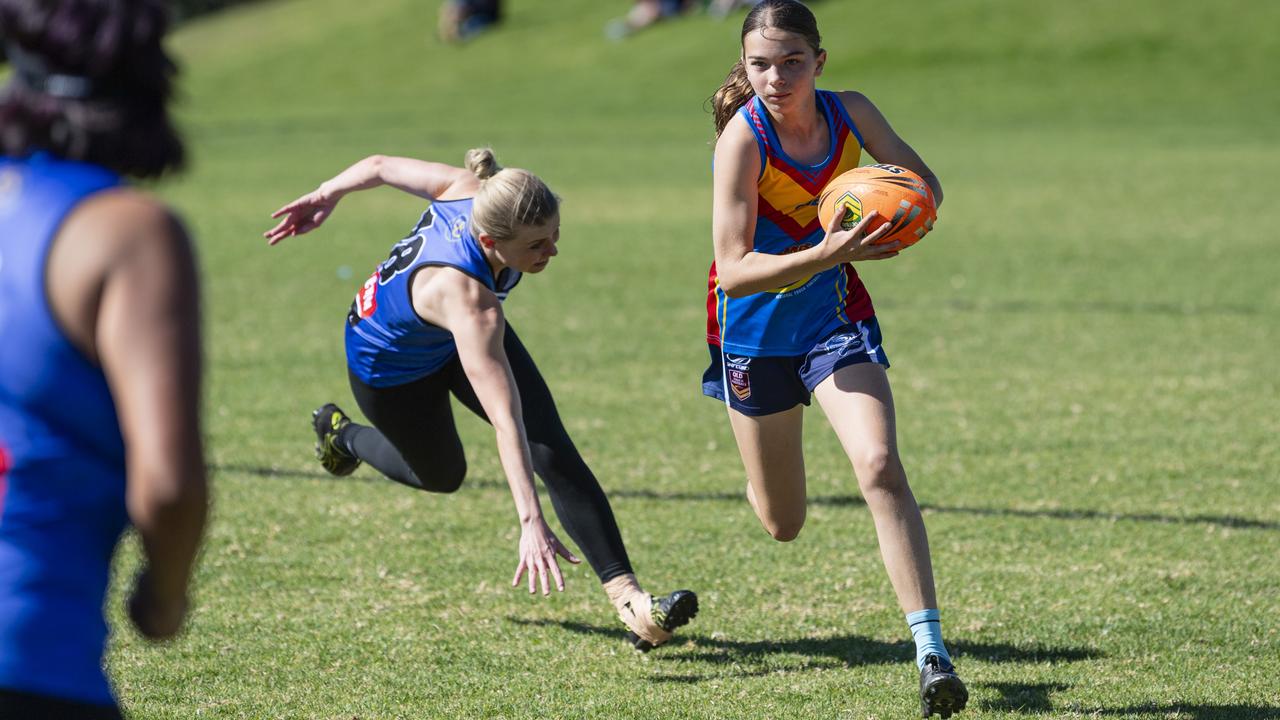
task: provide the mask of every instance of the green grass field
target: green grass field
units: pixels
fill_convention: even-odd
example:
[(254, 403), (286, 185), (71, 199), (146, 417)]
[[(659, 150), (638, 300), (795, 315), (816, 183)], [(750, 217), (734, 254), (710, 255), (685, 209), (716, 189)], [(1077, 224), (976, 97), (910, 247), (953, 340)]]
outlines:
[[(460, 49), (433, 40), (435, 4), (411, 0), (281, 0), (213, 16), (181, 28), (171, 44), (184, 63), (182, 118), (195, 159), (189, 174), (158, 189), (184, 213), (200, 245), (207, 319), (207, 435), (216, 499), (188, 633), (169, 646), (151, 647), (123, 626), (116, 587), (111, 669), (133, 718), (909, 718), (918, 714), (911, 646), (850, 468), (818, 408), (810, 411), (807, 438), (811, 516), (798, 542), (779, 545), (762, 532), (743, 496), (743, 474), (721, 406), (701, 396), (705, 276), (710, 259), (710, 119), (703, 106), (736, 57), (739, 22), (691, 18), (613, 45), (600, 29), (626, 2), (511, 0), (507, 27)], [(895, 260), (859, 268), (876, 302), (892, 360), (902, 452), (929, 528), (947, 638), (972, 691), (968, 717), (1280, 718), (1280, 250), (1280, 123), (1280, 3), (1257, 0), (956, 0), (919, 4), (828, 0), (815, 5), (831, 58), (821, 86), (865, 91), (942, 177), (947, 197), (936, 233)], [(327, 477), (311, 457), (310, 410), (329, 399), (355, 410), (345, 382), (340, 325), (356, 287), (420, 213), (420, 202), (387, 189), (349, 197), (323, 231), (269, 250), (260, 239), (271, 211), (362, 156), (380, 151), (459, 163), (466, 148), (491, 143), (503, 163), (537, 171), (564, 197), (562, 252), (548, 273), (525, 281), (506, 308), (555, 392), (569, 429), (609, 493), (640, 578), (650, 589), (695, 588), (703, 611), (673, 645), (643, 656), (629, 650), (590, 569), (572, 568), (565, 593), (544, 601), (508, 588), (518, 531), (488, 425), (460, 416), (472, 473), (455, 496), (416, 494), (363, 469), (348, 480)], [(116, 565), (120, 578), (138, 561), (130, 543)]]

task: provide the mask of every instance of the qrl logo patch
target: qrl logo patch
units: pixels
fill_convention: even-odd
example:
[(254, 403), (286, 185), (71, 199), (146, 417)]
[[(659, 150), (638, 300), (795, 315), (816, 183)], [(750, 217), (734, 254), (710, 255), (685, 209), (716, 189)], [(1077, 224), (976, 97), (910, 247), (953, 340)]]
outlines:
[(835, 210), (843, 213), (840, 225), (842, 229), (847, 230), (851, 229), (863, 219), (863, 206), (860, 199), (850, 191), (846, 191), (836, 202)]
[(740, 370), (729, 370), (728, 373), (729, 382), (734, 394), (740, 401), (744, 401), (751, 396), (751, 392), (749, 376), (749, 372)]
[(725, 356), (725, 365), (728, 384), (739, 401), (744, 401), (751, 396), (749, 369), (751, 358), (743, 357)]

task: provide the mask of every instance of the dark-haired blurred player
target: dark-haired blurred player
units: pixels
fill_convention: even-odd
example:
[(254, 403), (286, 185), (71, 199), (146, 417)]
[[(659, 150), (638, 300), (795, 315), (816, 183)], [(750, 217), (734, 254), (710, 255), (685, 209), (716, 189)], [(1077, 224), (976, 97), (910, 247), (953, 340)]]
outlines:
[(153, 198), (123, 185), (121, 176), (156, 177), (183, 164), (183, 148), (166, 112), (175, 68), (160, 44), (168, 22), (166, 5), (158, 0), (0, 0), (0, 35), (13, 74), (0, 99), (0, 423), (0, 665), (0, 718), (120, 718), (120, 712), (101, 665), (107, 634), (103, 607), (113, 549), (130, 522), (141, 538), (145, 565), (130, 590), (128, 613), (142, 635), (158, 640), (178, 633), (186, 611), (189, 578), (206, 517), (206, 481), (199, 428), (200, 338), (196, 274), (188, 236), (172, 213)]

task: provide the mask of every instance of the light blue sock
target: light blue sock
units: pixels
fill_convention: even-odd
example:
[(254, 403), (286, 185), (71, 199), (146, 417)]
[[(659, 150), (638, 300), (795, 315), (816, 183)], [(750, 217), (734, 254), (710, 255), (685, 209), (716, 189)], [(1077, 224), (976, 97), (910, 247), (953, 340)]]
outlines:
[(917, 653), (917, 666), (922, 669), (928, 655), (935, 655), (950, 665), (951, 660), (943, 644), (940, 622), (940, 614), (938, 609), (925, 609), (915, 612), (906, 614), (906, 620), (915, 640)]

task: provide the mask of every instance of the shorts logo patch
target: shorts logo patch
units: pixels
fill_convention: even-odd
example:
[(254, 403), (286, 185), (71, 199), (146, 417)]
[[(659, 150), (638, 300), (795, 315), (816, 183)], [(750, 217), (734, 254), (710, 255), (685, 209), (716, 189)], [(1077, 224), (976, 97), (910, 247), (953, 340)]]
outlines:
[(842, 333), (828, 338), (824, 345), (824, 349), (828, 351), (853, 352), (860, 352), (865, 350), (865, 345), (862, 337), (860, 333)]
[(731, 370), (727, 372), (730, 386), (739, 401), (746, 401), (751, 395), (749, 372), (741, 370)]
[(751, 396), (749, 369), (751, 357), (724, 355), (727, 380), (730, 387), (739, 401), (744, 401)]

